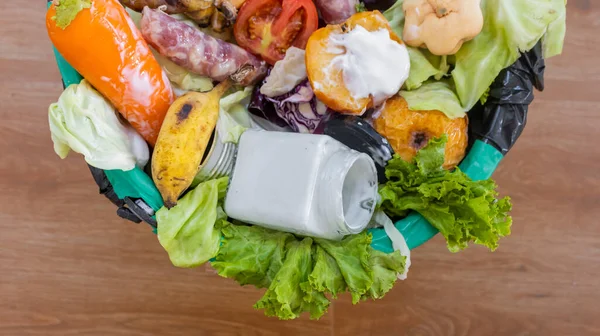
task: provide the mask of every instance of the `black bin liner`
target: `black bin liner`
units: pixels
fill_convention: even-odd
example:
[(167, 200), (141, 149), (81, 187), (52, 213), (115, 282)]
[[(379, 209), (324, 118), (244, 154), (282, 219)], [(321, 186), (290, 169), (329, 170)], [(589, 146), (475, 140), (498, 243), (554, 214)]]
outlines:
[(490, 87), (489, 95), (485, 104), (478, 103), (468, 114), (469, 120), (469, 138), (471, 143), (476, 140), (480, 140), (493, 146), (505, 156), (521, 134), (526, 124), (528, 108), (534, 97), (533, 92), (534, 87), (540, 91), (544, 89), (544, 78), (545, 62), (542, 55), (542, 46), (540, 41), (533, 49), (522, 54), (520, 58), (512, 65), (507, 68), (503, 69)]

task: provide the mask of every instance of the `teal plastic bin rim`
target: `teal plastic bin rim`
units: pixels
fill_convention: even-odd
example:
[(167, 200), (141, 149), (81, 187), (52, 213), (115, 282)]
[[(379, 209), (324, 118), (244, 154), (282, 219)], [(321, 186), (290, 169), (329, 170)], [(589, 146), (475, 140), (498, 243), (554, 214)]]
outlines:
[[(118, 197), (122, 199), (126, 197), (143, 199), (155, 212), (163, 206), (163, 201), (151, 178), (138, 167), (131, 171), (111, 170), (104, 170)], [(490, 178), (503, 157), (502, 153), (492, 146), (477, 139), (459, 166), (461, 170), (474, 180), (482, 180)], [(396, 228), (402, 233), (410, 249), (414, 249), (434, 237), (439, 232), (426, 219), (416, 212), (411, 212), (408, 216), (395, 223)], [(77, 84), (83, 79), (79, 73), (69, 65), (59, 52), (54, 47), (54, 52), (57, 64), (62, 77), (63, 86), (67, 87), (72, 84)], [(373, 237), (372, 246), (376, 249), (388, 253), (393, 252), (392, 243), (382, 227), (369, 230)]]

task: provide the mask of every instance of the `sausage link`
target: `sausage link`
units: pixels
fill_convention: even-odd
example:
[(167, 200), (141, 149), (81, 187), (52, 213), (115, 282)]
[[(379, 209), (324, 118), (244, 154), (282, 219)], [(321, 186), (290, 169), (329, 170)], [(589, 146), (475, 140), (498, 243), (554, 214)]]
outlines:
[(265, 77), (267, 69), (266, 63), (238, 46), (215, 38), (171, 17), (160, 10), (154, 10), (147, 7), (143, 11), (143, 16), (141, 22), (141, 31), (146, 41), (161, 54), (180, 66), (192, 72), (209, 77), (217, 81), (222, 81), (229, 77), (238, 84), (246, 86), (254, 84)]

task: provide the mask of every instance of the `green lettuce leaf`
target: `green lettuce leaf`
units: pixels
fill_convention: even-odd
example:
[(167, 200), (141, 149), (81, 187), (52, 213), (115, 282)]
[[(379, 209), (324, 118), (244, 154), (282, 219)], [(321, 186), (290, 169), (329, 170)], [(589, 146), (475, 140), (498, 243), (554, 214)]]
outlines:
[[(411, 47), (407, 46), (410, 60), (410, 69), (409, 76), (404, 85), (405, 90), (411, 90), (419, 88), (425, 81), (432, 77), (440, 79), (447, 74), (449, 67), (446, 61), (446, 57), (435, 56), (425, 49)], [(392, 30), (396, 35), (402, 38), (405, 16), (402, 8), (403, 0), (399, 0), (383, 14), (389, 22)]]
[(564, 40), (566, 33), (566, 6), (567, 0), (565, 0), (565, 6), (561, 6), (558, 17), (553, 21), (550, 24), (542, 40), (543, 48), (543, 57), (546, 59), (561, 54), (563, 49)]
[(227, 224), (222, 229), (223, 241), (218, 254), (212, 264), (220, 276), (234, 279), (241, 285), (251, 284), (259, 288), (267, 288), (282, 266), (285, 255), (285, 248), (288, 241), (295, 239), (292, 234), (254, 226)]
[(316, 238), (315, 241), (330, 255), (335, 259), (346, 284), (352, 296), (353, 303), (355, 304), (360, 301), (361, 296), (367, 292), (373, 283), (373, 273), (369, 263), (369, 251), (371, 240), (371, 236), (365, 233), (348, 236), (339, 242), (332, 241)]
[(398, 276), (398, 274), (404, 272), (405, 262), (406, 258), (400, 254), (400, 250), (387, 254), (369, 247), (369, 262), (370, 266), (373, 271), (373, 283), (369, 289), (361, 298), (362, 300), (373, 299), (373, 300), (382, 298), (393, 286)]
[(173, 265), (179, 267), (195, 267), (201, 265), (218, 254), (220, 242), (221, 232), (217, 223), (227, 218), (220, 205), (225, 196), (228, 180), (227, 176), (219, 179), (211, 180), (200, 184), (179, 200), (177, 205), (169, 210), (164, 207), (157, 211), (156, 215), (157, 223), (157, 233), (159, 242), (167, 252)]
[(127, 171), (133, 169), (137, 166), (143, 168), (149, 160), (149, 154), (148, 146), (141, 136), (134, 131), (132, 127), (121, 122), (114, 107), (97, 91), (85, 79), (78, 84), (72, 84), (63, 92), (57, 102), (49, 105), (49, 123), (54, 149), (57, 155), (64, 159), (68, 154), (72, 150), (83, 155), (87, 163), (97, 168), (109, 170), (120, 170)]
[(325, 311), (329, 303), (329, 300), (323, 300), (324, 296), (320, 297), (321, 293), (316, 292), (308, 293), (310, 296), (309, 300), (304, 299), (307, 293), (303, 291), (300, 285), (308, 280), (312, 265), (312, 248), (313, 240), (307, 237), (300, 241), (294, 240), (287, 243), (287, 252), (283, 264), (273, 280), (262, 298), (255, 304), (255, 308), (260, 309), (264, 309), (267, 316), (275, 316), (283, 320), (293, 319), (299, 317), (302, 312), (309, 311), (312, 316), (317, 316)]
[(400, 95), (406, 100), (408, 105), (411, 110), (438, 110), (443, 112), (450, 118), (455, 118), (464, 117), (466, 113), (461, 104), (449, 80), (444, 80), (436, 81), (430, 80), (421, 85), (419, 88), (411, 91), (401, 90)]
[(386, 254), (370, 248), (371, 236), (366, 233), (347, 237), (341, 241), (335, 241), (298, 237), (291, 234), (272, 230), (256, 226), (229, 223), (223, 220), (218, 227), (223, 233), (222, 244), (212, 264), (219, 275), (234, 279), (241, 285), (251, 284), (259, 288), (268, 288), (263, 297), (255, 304), (255, 308), (264, 310), (266, 316), (275, 316), (281, 319), (295, 319), (305, 312), (310, 314), (311, 319), (318, 319), (325, 314), (330, 304), (328, 295), (334, 298), (339, 294), (347, 290), (351, 292), (354, 304), (368, 298), (379, 299), (392, 288), (397, 276), (404, 271), (405, 259), (399, 252)]
[(335, 259), (320, 246), (318, 244), (316, 247), (314, 256), (315, 262), (314, 268), (309, 276), (309, 285), (317, 291), (331, 294), (333, 298), (337, 298), (337, 294), (344, 292), (346, 289), (346, 284), (340, 269), (337, 264)]
[(230, 142), (237, 143), (242, 133), (247, 129), (251, 128), (253, 124), (247, 108), (247, 104), (240, 103), (251, 95), (253, 87), (244, 87), (246, 88), (234, 92), (223, 97), (220, 101), (220, 108), (219, 117), (216, 128), (219, 136), (222, 142)]
[(409, 210), (417, 211), (442, 233), (446, 239), (449, 251), (456, 252), (467, 247), (470, 241), (485, 246), (492, 250), (496, 250), (500, 238), (509, 235), (512, 219), (508, 214), (511, 209), (510, 198), (497, 199), (496, 185), (492, 180), (474, 181), (458, 169), (451, 172), (442, 169), (446, 136), (440, 139), (434, 139), (423, 149), (418, 152), (413, 162), (409, 163), (396, 156), (388, 162), (386, 169), (387, 182), (380, 188), (381, 208), (390, 215), (404, 214)]
[[(565, 0), (482, 0), (481, 5), (484, 17), (484, 25), (481, 33), (472, 40), (465, 43), (455, 55), (456, 59), (455, 69), (451, 73), (454, 80), (457, 94), (465, 111), (470, 110), (482, 96), (500, 72), (503, 69), (514, 63), (520, 55), (520, 51), (527, 51), (533, 48), (546, 32), (552, 23), (559, 25), (561, 13), (565, 11)], [(555, 45), (561, 33), (550, 33)]]

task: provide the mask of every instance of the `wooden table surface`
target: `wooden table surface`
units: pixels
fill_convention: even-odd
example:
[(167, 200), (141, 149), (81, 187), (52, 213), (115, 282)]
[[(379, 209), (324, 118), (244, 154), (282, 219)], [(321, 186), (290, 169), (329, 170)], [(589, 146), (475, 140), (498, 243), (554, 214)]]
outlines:
[(600, 1), (592, 0), (568, 1), (568, 32), (564, 55), (548, 61), (545, 92), (536, 94), (525, 133), (494, 175), (502, 194), (513, 196), (513, 232), (494, 254), (476, 246), (455, 255), (448, 252), (440, 236), (414, 251), (409, 280), (399, 284), (382, 300), (352, 305), (347, 296), (337, 300), (320, 322), (306, 319), (284, 322), (267, 318), (251, 307), (263, 294), (257, 289), (240, 287), (231, 280), (220, 278), (207, 267), (190, 270), (174, 268), (148, 227), (119, 220), (112, 205), (100, 195), (81, 157), (74, 154), (63, 162), (54, 154), (47, 121), (47, 105), (56, 100), (62, 89), (44, 23), (45, 6), (37, 0), (0, 1), (0, 67), (2, 75), (0, 90), (0, 335), (287, 335), (600, 335), (600, 38)]

